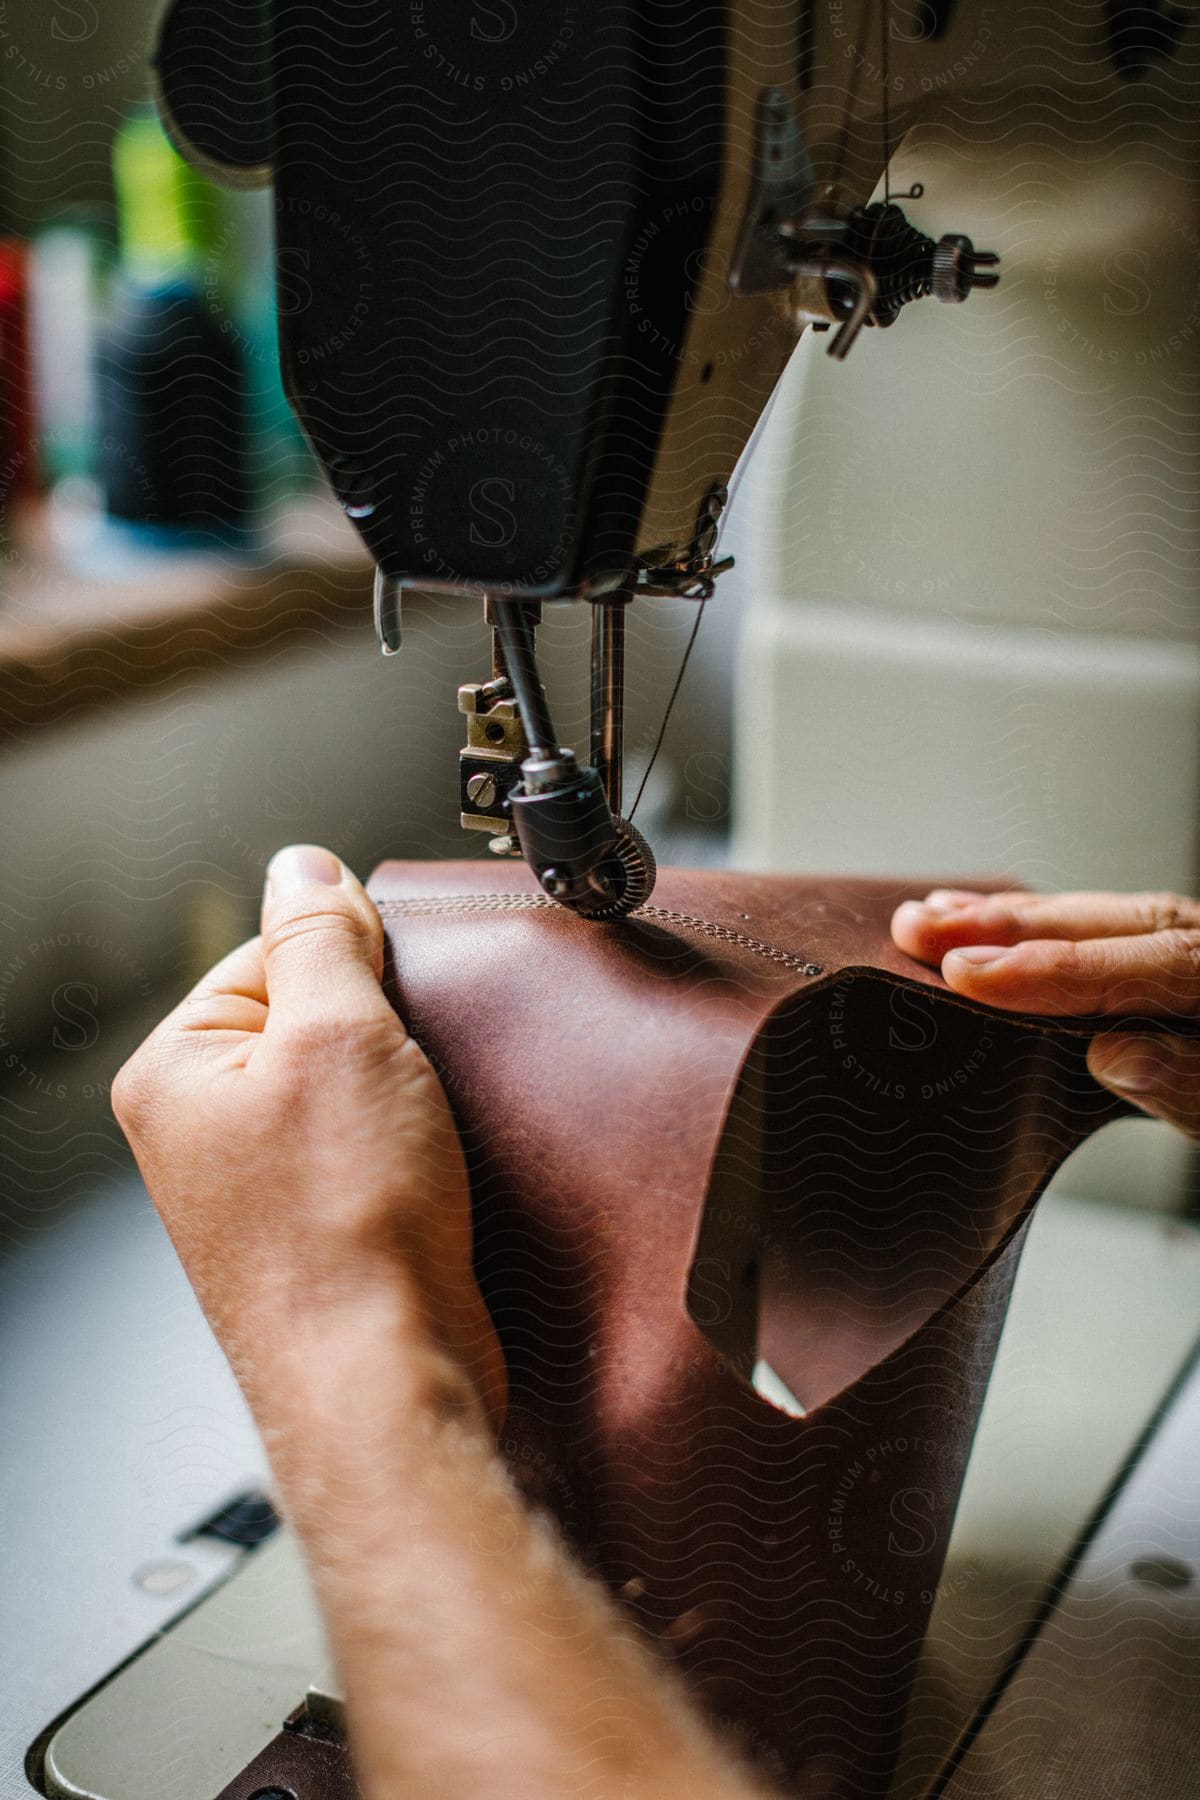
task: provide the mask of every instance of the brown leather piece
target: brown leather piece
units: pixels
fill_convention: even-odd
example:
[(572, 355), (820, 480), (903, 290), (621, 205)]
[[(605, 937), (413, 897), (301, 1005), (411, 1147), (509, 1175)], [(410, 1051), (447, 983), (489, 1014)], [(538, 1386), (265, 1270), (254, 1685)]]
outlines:
[[(890, 942), (891, 910), (931, 884), (770, 877), (664, 868), (651, 904), (620, 925), (583, 924), (540, 896), (522, 865), (385, 863), (369, 883), (388, 933), (390, 994), (443, 1077), (467, 1148), (475, 1199), (476, 1268), (510, 1363), (511, 1403), (502, 1446), (527, 1493), (554, 1513), (579, 1553), (671, 1655), (699, 1700), (766, 1768), (808, 1797), (883, 1794), (1030, 1208), (1072, 1147), (1123, 1110), (1086, 1075), (1086, 1032), (971, 1008)], [(746, 1378), (762, 1354), (808, 1410), (795, 1418), (761, 1398)]]
[(217, 1796), (216, 1800), (301, 1800), (357, 1800), (358, 1792), (346, 1747), (300, 1731), (285, 1729)]

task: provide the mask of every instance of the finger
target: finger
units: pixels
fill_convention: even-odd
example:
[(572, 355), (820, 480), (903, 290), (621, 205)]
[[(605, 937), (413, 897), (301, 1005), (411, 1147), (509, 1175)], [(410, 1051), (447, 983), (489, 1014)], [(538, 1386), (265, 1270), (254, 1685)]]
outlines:
[(266, 1003), (238, 994), (211, 995), (181, 1006), (177, 1029), (194, 1033), (262, 1033), (270, 1015)]
[(192, 1031), (229, 1030), (262, 1031), (267, 1015), (267, 988), (261, 938), (256, 937), (233, 950), (201, 979), (164, 1023), (169, 1027)]
[(256, 938), (237, 947), (210, 969), (176, 1007), (159, 1023), (119, 1073), (112, 1094), (115, 1115), (128, 1133), (133, 1127), (134, 1118), (150, 1095), (178, 1084), (194, 1083), (203, 1070), (229, 1064), (232, 1050), (234, 1063), (244, 1060), (244, 1048), (262, 1032), (267, 1017), (266, 990), (261, 941)]
[(145, 1047), (159, 1049), (166, 1040), (178, 1039), (181, 1033), (261, 1033), (267, 1018), (265, 973), (260, 939), (256, 938), (237, 947), (208, 971), (152, 1032)]
[(1094, 1039), (1088, 1050), (1088, 1066), (1095, 1079), (1110, 1090), (1140, 1106), (1148, 1115), (1162, 1119), (1200, 1141), (1200, 1043), (1164, 1034), (1160, 1036), (1106, 1032)]
[(1090, 891), (1048, 896), (1012, 891), (995, 895), (977, 895), (961, 890), (934, 889), (923, 902), (904, 902), (893, 916), (892, 935), (900, 948), (921, 960), (937, 964), (949, 949), (970, 944), (1013, 945), (1027, 938), (1076, 940), (1142, 934), (1172, 929), (1200, 927), (1200, 903), (1167, 893), (1116, 894)]
[(280, 850), (269, 866), (262, 915), (262, 942), (269, 1010), (268, 1028), (285, 1027), (302, 1020), (351, 1021), (375, 1016), (395, 1018), (382, 992), (383, 932), (378, 912), (357, 879), (333, 853), (319, 846), (297, 845)]
[(1200, 1016), (1200, 930), (1172, 930), (1141, 936), (1103, 938), (1080, 942), (1033, 940), (1010, 946), (979, 945), (948, 951), (941, 964), (948, 985), (965, 996), (999, 1008), (1063, 1016), (1142, 1014), (1179, 1020)]
[(256, 936), (233, 949), (198, 980), (185, 998), (184, 1004), (214, 996), (240, 996), (265, 1004), (267, 999), (266, 980), (261, 937)]

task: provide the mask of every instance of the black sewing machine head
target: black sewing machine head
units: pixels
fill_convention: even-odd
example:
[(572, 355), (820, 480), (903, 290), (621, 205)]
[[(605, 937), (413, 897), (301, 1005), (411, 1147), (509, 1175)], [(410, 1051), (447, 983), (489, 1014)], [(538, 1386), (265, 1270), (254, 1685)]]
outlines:
[[(175, 0), (165, 19), (156, 60), (166, 118), (185, 151), (225, 180), (273, 182), (280, 351), (285, 388), (334, 489), (377, 564), (376, 615), (383, 650), (397, 650), (404, 588), (464, 591), (488, 598), (496, 648), (493, 679), (462, 690), (472, 729), (462, 766), (462, 823), (489, 832), (494, 850), (525, 855), (547, 894), (591, 917), (616, 917), (649, 896), (654, 863), (620, 815), (624, 605), (639, 595), (678, 594), (705, 601), (724, 566), (717, 543), (730, 478), (803, 325), (833, 330), (832, 353), (844, 356), (863, 325), (889, 325), (907, 302), (927, 294), (954, 301), (995, 280), (966, 237), (925, 238), (894, 204), (867, 205), (890, 146), (890, 122), (845, 125), (833, 146), (810, 145), (804, 108), (813, 77), (808, 9), (750, 0), (619, 0), (597, 9), (568, 0), (484, 0), (455, 8), (422, 1)], [(537, 602), (561, 597), (600, 602), (593, 654), (592, 767), (583, 767), (558, 743), (532, 646)]]

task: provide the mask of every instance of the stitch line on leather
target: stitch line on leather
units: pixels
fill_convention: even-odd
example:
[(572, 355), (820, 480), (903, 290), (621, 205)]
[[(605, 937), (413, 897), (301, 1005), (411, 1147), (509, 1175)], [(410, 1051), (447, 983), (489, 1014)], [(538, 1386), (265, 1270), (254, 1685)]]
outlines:
[(721, 942), (728, 942), (748, 950), (794, 972), (812, 978), (822, 973), (821, 966), (729, 927), (691, 915), (656, 906), (651, 903), (635, 909), (631, 916), (658, 922), (675, 924)]
[[(678, 926), (714, 940), (741, 948), (792, 972), (811, 978), (823, 973), (821, 966), (722, 924), (699, 917), (646, 903), (628, 915), (634, 919)], [(386, 899), (378, 903), (380, 912), (408, 916), (452, 915), (457, 914), (556, 910), (556, 903), (545, 896), (518, 894), (468, 894), (464, 895), (416, 897), (409, 899)]]

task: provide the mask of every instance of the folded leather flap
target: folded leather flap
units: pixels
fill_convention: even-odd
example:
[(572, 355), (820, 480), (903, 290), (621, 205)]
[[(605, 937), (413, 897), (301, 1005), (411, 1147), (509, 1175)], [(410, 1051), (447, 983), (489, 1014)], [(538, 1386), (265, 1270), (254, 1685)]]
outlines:
[[(822, 1793), (882, 1793), (1030, 1207), (1054, 1169), (1081, 1138), (1123, 1109), (1086, 1074), (1086, 1033), (972, 1008), (891, 943), (891, 912), (932, 883), (797, 878), (663, 869), (652, 903), (617, 925), (583, 923), (540, 895), (522, 865), (385, 863), (369, 884), (386, 924), (389, 992), (444, 1079), (465, 1142), (475, 1199), (475, 1266), (510, 1365), (511, 1405), (502, 1446), (528, 1495), (553, 1511), (581, 1553), (677, 1661), (705, 1705), (743, 1725), (766, 1756), (794, 1775), (822, 1769)], [(771, 1392), (806, 1412), (793, 1418), (751, 1384)]]

